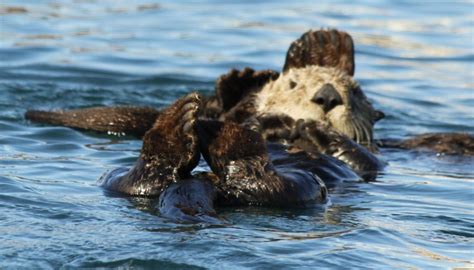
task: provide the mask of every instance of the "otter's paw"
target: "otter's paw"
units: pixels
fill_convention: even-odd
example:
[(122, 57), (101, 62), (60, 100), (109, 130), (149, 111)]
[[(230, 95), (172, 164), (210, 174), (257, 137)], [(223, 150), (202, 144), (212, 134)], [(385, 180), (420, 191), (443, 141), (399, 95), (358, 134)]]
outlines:
[(262, 135), (266, 140), (273, 141), (290, 141), (296, 139), (298, 135), (298, 132), (296, 128), (296, 121), (292, 118), (284, 114), (261, 114), (258, 118), (260, 125)]
[(313, 121), (304, 122), (299, 120), (297, 124), (300, 135), (303, 140), (305, 140), (318, 149), (318, 151), (328, 155), (330, 155), (344, 162), (348, 165), (366, 181), (374, 181), (379, 170), (383, 169), (384, 165), (378, 158), (371, 153), (365, 148), (357, 144), (346, 136), (335, 131), (323, 124)]
[(332, 154), (336, 149), (344, 140), (344, 136), (332, 130), (328, 126), (323, 123), (311, 120), (307, 121), (301, 119), (296, 122), (296, 127), (299, 137), (308, 142), (320, 152), (328, 154)]
[(182, 177), (188, 176), (191, 170), (197, 165), (200, 155), (196, 126), (198, 114), (201, 104), (201, 99), (199, 95), (195, 93), (191, 93), (177, 101), (165, 110), (157, 119), (152, 129), (148, 131), (144, 138), (142, 153), (143, 158), (157, 157), (161, 163), (165, 163), (169, 166), (177, 168), (178, 174)]

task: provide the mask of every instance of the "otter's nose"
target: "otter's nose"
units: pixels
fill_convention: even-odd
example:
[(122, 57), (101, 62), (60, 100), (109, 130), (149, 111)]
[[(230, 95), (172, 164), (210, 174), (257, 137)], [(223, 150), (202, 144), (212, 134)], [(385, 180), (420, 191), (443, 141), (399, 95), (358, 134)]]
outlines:
[(321, 105), (325, 113), (329, 112), (331, 110), (338, 105), (344, 104), (342, 103), (342, 99), (341, 97), (335, 88), (330, 84), (324, 84), (316, 93), (311, 100), (317, 104)]

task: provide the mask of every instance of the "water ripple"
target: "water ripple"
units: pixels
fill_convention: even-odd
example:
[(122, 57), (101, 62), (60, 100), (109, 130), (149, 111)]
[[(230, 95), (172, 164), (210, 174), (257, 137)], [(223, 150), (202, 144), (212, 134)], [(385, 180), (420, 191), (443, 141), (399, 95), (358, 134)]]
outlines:
[[(356, 46), (356, 77), (376, 108), (383, 110), (387, 117), (376, 125), (376, 137), (381, 138), (404, 138), (424, 132), (459, 131), (474, 132), (472, 63), (474, 59), (471, 1), (435, 1), (429, 4), (413, 1), (357, 1), (349, 3), (326, 1), (316, 3), (308, 0), (291, 3), (283, 1), (239, 2), (213, 1), (179, 3), (165, 0), (158, 4), (147, 0), (127, 1), (26, 1), (10, 0), (0, 5), (0, 209), (0, 268), (118, 268), (225, 269), (248, 268), (268, 269), (335, 268), (406, 268), (439, 269), (474, 266), (472, 248), (474, 242), (473, 191), (474, 173), (470, 159), (419, 152), (382, 149), (381, 157), (390, 164), (375, 183), (346, 183), (331, 190), (331, 204), (311, 209), (237, 208), (217, 209), (227, 223), (219, 225), (175, 223), (160, 216), (155, 200), (108, 195), (96, 186), (96, 180), (107, 170), (133, 164), (141, 149), (141, 142), (132, 138), (76, 131), (68, 128), (39, 125), (24, 120), (23, 115), (27, 109), (63, 109), (132, 104), (162, 108), (180, 96), (194, 90), (207, 95), (213, 91), (215, 78), (232, 68), (281, 69), (289, 43), (310, 28), (338, 28), (349, 32), (354, 38)], [(207, 167), (201, 163), (200, 171)]]

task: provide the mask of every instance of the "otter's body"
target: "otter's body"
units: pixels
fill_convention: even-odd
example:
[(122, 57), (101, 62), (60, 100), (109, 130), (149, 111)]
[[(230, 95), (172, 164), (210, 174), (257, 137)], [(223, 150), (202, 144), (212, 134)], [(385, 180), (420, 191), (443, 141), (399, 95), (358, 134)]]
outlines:
[[(214, 202), (226, 206), (254, 205), (288, 207), (298, 207), (327, 202), (327, 189), (324, 182), (311, 171), (318, 171), (318, 164), (314, 163), (306, 166), (308, 170), (300, 168), (290, 163), (284, 164), (274, 164), (269, 156), (265, 142), (260, 134), (231, 122), (225, 123), (214, 120), (199, 120), (197, 116), (200, 105), (200, 97), (194, 93), (180, 99), (161, 113), (151, 129), (144, 135), (141, 154), (132, 168), (113, 170), (99, 179), (99, 185), (109, 191), (136, 196), (159, 197), (159, 209), (166, 216), (174, 216), (181, 221), (193, 221), (215, 219)], [(206, 174), (193, 175), (191, 171), (197, 166), (201, 153), (213, 171)], [(242, 148), (245, 143), (248, 147)]]
[[(370, 152), (376, 149), (373, 139), (373, 125), (384, 116), (382, 112), (375, 110), (353, 77), (355, 68), (353, 41), (348, 34), (334, 30), (307, 32), (290, 45), (282, 73), (270, 70), (256, 71), (246, 67), (243, 71), (233, 70), (217, 79), (215, 95), (203, 101), (195, 94), (188, 95), (162, 111), (148, 108), (132, 107), (101, 107), (59, 112), (27, 111), (25, 117), (33, 121), (90, 130), (143, 137), (143, 147), (140, 155), (132, 168), (115, 170), (101, 178), (100, 185), (105, 189), (130, 195), (160, 197), (159, 208), (166, 216), (175, 216), (179, 220), (215, 219), (214, 203), (221, 205), (260, 205), (292, 207), (323, 203), (327, 200), (327, 189), (324, 182), (332, 185), (342, 179), (356, 179), (375, 180), (377, 173), (384, 165)], [(411, 148), (421, 146), (443, 151), (453, 149), (449, 146), (463, 140), (463, 145), (451, 153), (473, 154), (474, 150), (464, 151), (462, 147), (474, 145), (473, 136), (446, 135), (441, 137), (430, 136), (398, 144), (399, 147)], [(198, 164), (201, 153), (213, 171), (203, 176), (192, 175), (191, 171)], [(276, 142), (279, 146), (276, 151), (266, 149), (267, 142)], [(445, 147), (428, 142), (433, 139), (442, 141)]]

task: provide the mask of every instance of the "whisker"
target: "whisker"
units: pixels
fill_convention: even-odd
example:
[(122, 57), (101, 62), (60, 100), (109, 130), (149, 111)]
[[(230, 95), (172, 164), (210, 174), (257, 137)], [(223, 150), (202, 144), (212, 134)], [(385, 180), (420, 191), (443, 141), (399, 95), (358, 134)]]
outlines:
[(366, 136), (367, 143), (369, 146), (372, 142), (373, 140), (373, 135), (370, 122), (369, 121), (365, 121), (364, 126), (364, 131), (367, 137)]
[(362, 144), (366, 143), (367, 137), (366, 127), (364, 119), (359, 117), (358, 120), (358, 125), (361, 131), (361, 135), (362, 135), (361, 139), (359, 143)]
[(366, 119), (361, 118), (357, 119), (359, 120), (358, 124), (361, 130), (361, 132), (363, 136), (363, 138), (361, 138), (361, 142), (360, 143), (364, 145), (370, 145), (372, 138), (370, 130), (369, 132), (370, 126)]
[(371, 136), (368, 133), (367, 129), (364, 127), (363, 129), (365, 138), (364, 139), (363, 143), (361, 143), (365, 146), (367, 146), (371, 144), (371, 140), (369, 136)]
[(362, 121), (359, 121), (358, 124), (360, 131), (361, 136), (359, 142), (359, 144), (364, 144), (366, 140), (366, 135), (364, 125)]
[(353, 119), (352, 124), (353, 122), (353, 127), (355, 131), (355, 135), (356, 139), (355, 137), (356, 142), (360, 144), (361, 137), (361, 133), (360, 128), (358, 121), (355, 120), (357, 119)]

